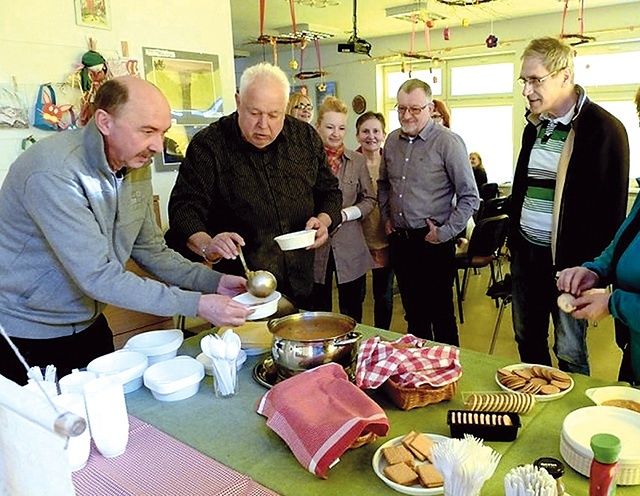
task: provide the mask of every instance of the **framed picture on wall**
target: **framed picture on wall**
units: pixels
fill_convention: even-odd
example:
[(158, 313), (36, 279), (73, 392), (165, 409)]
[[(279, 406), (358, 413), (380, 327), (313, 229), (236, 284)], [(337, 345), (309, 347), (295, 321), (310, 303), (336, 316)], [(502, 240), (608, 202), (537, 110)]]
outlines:
[(167, 98), (171, 108), (172, 119), (175, 124), (190, 125), (208, 124), (215, 121), (223, 115), (223, 101), (222, 94), (221, 73), (218, 56), (213, 54), (179, 51), (170, 49), (143, 47), (143, 57), (145, 78), (157, 86)]
[(109, 6), (109, 0), (74, 0), (75, 4), (76, 19), (76, 23), (81, 26), (103, 29), (111, 29), (111, 22)]
[(190, 141), (196, 133), (207, 126), (209, 124), (188, 125), (174, 124), (165, 135), (163, 152), (155, 155), (154, 158), (155, 170), (158, 172), (177, 171), (185, 155), (187, 147)]
[(329, 82), (319, 83), (315, 85), (316, 91), (316, 108), (319, 108), (322, 102), (326, 96), (337, 96), (336, 89), (336, 82), (332, 81), (333, 82)]

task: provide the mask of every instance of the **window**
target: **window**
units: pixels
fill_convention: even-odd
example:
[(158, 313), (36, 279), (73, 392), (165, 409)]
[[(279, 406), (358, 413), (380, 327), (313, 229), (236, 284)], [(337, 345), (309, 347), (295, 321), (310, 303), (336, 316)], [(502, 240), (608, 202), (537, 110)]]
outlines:
[(501, 63), (453, 67), (451, 70), (451, 96), (490, 94), (513, 94), (514, 68), (514, 64), (510, 62), (508, 63)]
[(590, 55), (577, 56), (574, 60), (574, 65), (575, 81), (582, 86), (605, 86), (631, 84), (638, 84), (640, 81), (640, 51)]
[(461, 136), (465, 143), (469, 153), (476, 152), (482, 157), (483, 164), (487, 173), (488, 182), (504, 183), (512, 180), (513, 172), (513, 149), (512, 130), (513, 110), (512, 106), (494, 106), (459, 108), (452, 108), (452, 130)]
[(630, 150), (630, 165), (629, 178), (633, 187), (638, 187), (635, 178), (640, 177), (640, 129), (635, 104), (631, 101), (604, 101), (597, 103), (600, 105), (620, 120), (626, 128), (629, 140)]

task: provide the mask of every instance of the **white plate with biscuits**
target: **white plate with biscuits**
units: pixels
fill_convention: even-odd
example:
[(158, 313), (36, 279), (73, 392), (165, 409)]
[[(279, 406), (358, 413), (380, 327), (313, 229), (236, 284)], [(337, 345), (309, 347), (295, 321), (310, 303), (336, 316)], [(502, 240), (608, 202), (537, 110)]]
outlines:
[(509, 392), (519, 392), (533, 395), (538, 402), (552, 401), (563, 397), (573, 389), (574, 385), (573, 379), (566, 373), (556, 368), (544, 365), (520, 363), (498, 369), (495, 376), (495, 381), (502, 390)]
[[(443, 486), (429, 488), (423, 486), (418, 483), (410, 486), (395, 482), (387, 477), (384, 472), (385, 468), (389, 465), (383, 453), (386, 448), (398, 447), (403, 445), (402, 441), (405, 436), (400, 436), (386, 442), (378, 448), (372, 460), (372, 467), (377, 476), (386, 484), (391, 488), (401, 493), (414, 496), (423, 496), (440, 495), (444, 494)], [(425, 433), (425, 435), (435, 443), (448, 439), (449, 437), (435, 434)], [(414, 465), (428, 465), (428, 461), (421, 461), (414, 458)]]

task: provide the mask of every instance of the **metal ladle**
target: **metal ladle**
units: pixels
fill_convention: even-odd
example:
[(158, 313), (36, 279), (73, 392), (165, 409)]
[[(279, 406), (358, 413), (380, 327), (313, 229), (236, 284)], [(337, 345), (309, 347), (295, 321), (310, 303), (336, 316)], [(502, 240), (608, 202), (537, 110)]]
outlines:
[(250, 271), (247, 265), (240, 245), (238, 245), (238, 251), (241, 262), (244, 268), (247, 279), (247, 290), (253, 295), (259, 298), (265, 298), (271, 295), (276, 290), (277, 284), (276, 278), (273, 274), (266, 270)]

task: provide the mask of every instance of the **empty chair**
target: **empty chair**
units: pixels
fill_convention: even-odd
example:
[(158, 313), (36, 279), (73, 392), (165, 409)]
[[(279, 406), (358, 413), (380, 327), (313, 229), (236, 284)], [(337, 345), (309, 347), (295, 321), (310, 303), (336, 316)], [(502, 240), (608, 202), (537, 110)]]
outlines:
[[(481, 219), (476, 225), (469, 241), (467, 252), (456, 253), (456, 268), (455, 281), (458, 304), (460, 323), (464, 322), (462, 303), (466, 290), (470, 269), (480, 268), (489, 265), (491, 269), (491, 285), (496, 281), (494, 266), (492, 262), (498, 257), (499, 253), (505, 242), (508, 230), (508, 216), (504, 214)], [(461, 283), (458, 270), (463, 270), (463, 278)]]
[(495, 183), (486, 183), (479, 187), (479, 195), (482, 200), (487, 201), (498, 197), (499, 193), (498, 184), (494, 182)]
[(493, 217), (504, 214), (509, 214), (508, 209), (510, 197), (497, 197), (485, 201), (480, 219), (485, 218)]

